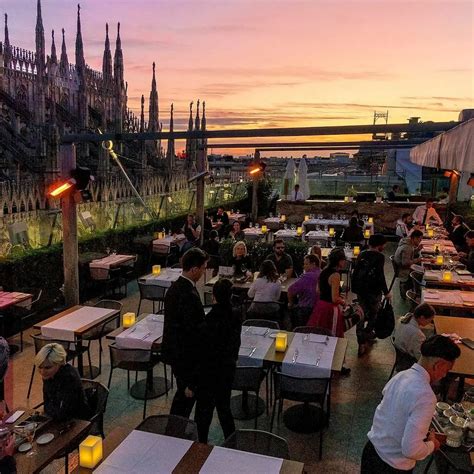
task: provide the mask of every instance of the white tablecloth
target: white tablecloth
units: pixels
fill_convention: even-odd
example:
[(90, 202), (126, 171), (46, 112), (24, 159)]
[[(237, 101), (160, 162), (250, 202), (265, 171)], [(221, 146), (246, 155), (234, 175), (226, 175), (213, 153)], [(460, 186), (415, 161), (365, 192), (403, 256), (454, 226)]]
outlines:
[(135, 256), (131, 255), (110, 254), (109, 256), (90, 262), (90, 268), (110, 269), (115, 266), (118, 266), (126, 264), (132, 264), (135, 259)]
[(313, 334), (304, 334), (296, 333), (291, 343), (286, 352), (282, 367), (282, 373), (288, 375), (309, 378), (323, 378), (330, 377), (334, 354), (337, 342), (337, 338)]
[(153, 240), (153, 246), (157, 245), (169, 247), (172, 245), (175, 245), (182, 246), (185, 240), (185, 238), (184, 234), (176, 234), (178, 235), (171, 236), (167, 236), (162, 239), (157, 239)]
[(240, 214), (234, 213), (228, 213), (229, 221), (231, 223), (235, 221), (244, 221), (246, 216), (245, 214), (239, 213)]
[(122, 442), (104, 461), (94, 472), (102, 474), (110, 474), (118, 472), (124, 472), (138, 474), (147, 474), (151, 473), (164, 474), (168, 474), (172, 472), (189, 449), (193, 443), (192, 441), (183, 439), (135, 430), (134, 429)]
[(101, 320), (106, 320), (106, 316), (110, 314), (113, 310), (106, 308), (102, 308), (85, 306), (41, 327), (41, 332), (43, 336), (66, 341), (75, 341), (75, 331), (82, 327)]
[[(347, 227), (349, 223), (349, 219), (310, 219), (302, 223), (303, 226), (311, 225), (315, 225), (333, 227), (337, 226), (340, 227)], [(364, 229), (370, 229), (373, 234), (374, 228), (374, 224), (364, 220)]]
[(321, 231), (311, 231), (307, 232), (305, 236), (307, 240), (326, 240), (330, 238), (329, 233), (328, 231), (323, 231), (319, 230)]
[(283, 463), (283, 459), (277, 458), (241, 451), (219, 447), (214, 447), (201, 469), (199, 474), (241, 474), (245, 473), (260, 474), (279, 474)]
[(238, 364), (240, 366), (246, 366), (259, 367), (263, 366), (263, 361), (274, 340), (270, 335), (277, 332), (276, 330), (269, 330), (268, 328), (264, 328), (248, 326), (244, 326), (242, 329), (241, 340), (241, 347), (240, 345)]
[(261, 229), (262, 228), (258, 228), (252, 227), (251, 228), (247, 228), (243, 229), (243, 233), (244, 232), (246, 236), (254, 236), (256, 237), (264, 235)]
[(143, 282), (147, 284), (154, 285), (166, 288), (169, 288), (173, 282), (174, 282), (180, 277), (182, 273), (182, 269), (162, 268), (160, 275), (149, 274), (141, 278), (140, 277), (140, 282)]
[(163, 336), (163, 331), (164, 315), (160, 314), (147, 314), (144, 318), (139, 321), (133, 326), (125, 330), (116, 337), (116, 344), (118, 348), (133, 349), (140, 349), (149, 350), (155, 341)]
[(286, 229), (281, 229), (274, 233), (274, 238), (290, 239), (295, 238), (302, 238), (302, 235), (300, 236), (297, 235), (297, 231), (296, 230)]

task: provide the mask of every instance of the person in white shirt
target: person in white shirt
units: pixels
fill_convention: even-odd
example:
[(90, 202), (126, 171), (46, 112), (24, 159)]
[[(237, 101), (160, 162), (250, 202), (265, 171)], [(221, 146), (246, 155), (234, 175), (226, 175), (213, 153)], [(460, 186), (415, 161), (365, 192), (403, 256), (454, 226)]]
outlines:
[(292, 191), (291, 196), (291, 201), (304, 201), (304, 197), (302, 192), (298, 189), (300, 189), (299, 183), (294, 186), (294, 191)]
[(396, 235), (402, 238), (403, 238), (408, 236), (410, 232), (410, 228), (413, 221), (412, 215), (408, 213), (404, 213), (401, 218), (397, 220), (396, 227)]
[(438, 381), (445, 377), (460, 354), (460, 349), (450, 338), (439, 335), (435, 335), (426, 340), (421, 347), (421, 358), (410, 369), (400, 372), (386, 384), (382, 392), (383, 398), (375, 412), (371, 429), (368, 434), (368, 441), (363, 450), (361, 462), (361, 474), (370, 474), (412, 472), (417, 461), (424, 459), (440, 447), (440, 443), (434, 432), (429, 430), (437, 400), (430, 384)]
[(424, 225), (430, 223), (430, 221), (435, 221), (438, 225), (442, 225), (442, 221), (435, 208), (434, 207), (434, 201), (432, 198), (428, 198), (425, 205), (418, 206), (415, 210), (413, 214), (413, 220), (418, 224)]
[[(281, 284), (275, 264), (270, 260), (265, 260), (261, 265), (257, 279), (252, 284), (248, 291), (248, 297), (253, 298), (253, 302), (249, 308), (249, 313), (272, 313), (280, 311), (278, 302), (281, 294)], [(266, 304), (258, 304), (260, 303), (268, 303)]]
[(426, 336), (422, 329), (433, 323), (435, 312), (434, 308), (427, 303), (422, 303), (416, 307), (412, 313), (408, 313), (401, 318), (395, 329), (394, 336), (394, 344), (398, 349), (411, 356), (414, 360), (418, 360), (421, 356), (421, 344), (426, 340)]

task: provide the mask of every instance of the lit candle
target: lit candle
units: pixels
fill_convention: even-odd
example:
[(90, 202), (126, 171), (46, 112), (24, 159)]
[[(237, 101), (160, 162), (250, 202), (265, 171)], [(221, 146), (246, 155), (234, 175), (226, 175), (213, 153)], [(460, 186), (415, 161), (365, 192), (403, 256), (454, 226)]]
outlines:
[(429, 228), (430, 230), (430, 226), (428, 222), (425, 227), (427, 231)]
[(268, 230), (267, 225), (262, 225), (261, 228), (262, 233), (265, 234), (267, 231)]
[(286, 221), (286, 215), (282, 214), (280, 218), (281, 221), (284, 222)]
[(287, 334), (285, 333), (280, 332), (276, 334), (275, 343), (275, 351), (280, 352), (285, 352), (287, 347)]
[(300, 236), (302, 235), (303, 231), (302, 227), (297, 227), (297, 235)]
[(368, 219), (368, 223), (371, 224), (373, 224), (374, 220), (373, 221), (373, 217), (369, 217)]
[(102, 442), (102, 438), (98, 436), (89, 435), (79, 446), (79, 465), (82, 467), (92, 469), (102, 460), (103, 455)]
[(124, 313), (123, 316), (122, 324), (124, 328), (128, 328), (134, 325), (135, 323), (136, 316), (135, 313), (131, 312), (127, 312), (129, 313)]
[(358, 256), (360, 253), (360, 247), (358, 246), (354, 246), (353, 250), (353, 254), (354, 256)]
[(344, 197), (344, 202), (347, 203), (349, 202), (349, 197), (347, 196)]
[(367, 228), (364, 232), (364, 238), (366, 239), (370, 238), (370, 230), (368, 229)]
[(446, 282), (451, 282), (452, 280), (452, 272), (450, 271), (444, 271), (442, 274), (442, 280)]
[(159, 239), (161, 234), (160, 232), (154, 232), (154, 239)]
[(305, 215), (304, 218), (304, 220), (305, 222), (309, 220), (310, 218), (310, 216), (309, 215)]
[(439, 265), (443, 265), (444, 261), (444, 259), (442, 255), (438, 255), (437, 257), (436, 255), (436, 264)]
[(335, 229), (333, 228), (329, 228), (329, 235), (330, 237), (334, 237), (335, 233)]
[(160, 275), (161, 271), (161, 265), (153, 265), (152, 268), (152, 274), (155, 275)]
[(428, 237), (433, 238), (434, 234), (434, 230), (430, 228), (430, 229), (427, 230), (427, 233)]

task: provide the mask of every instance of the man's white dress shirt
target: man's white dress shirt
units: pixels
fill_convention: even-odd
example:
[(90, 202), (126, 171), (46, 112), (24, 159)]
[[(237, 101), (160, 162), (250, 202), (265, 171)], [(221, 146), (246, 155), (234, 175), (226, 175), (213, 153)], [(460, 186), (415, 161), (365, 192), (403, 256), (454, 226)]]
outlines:
[[(418, 224), (424, 224), (428, 223), (433, 219), (438, 225), (442, 225), (442, 221), (435, 208), (434, 207), (428, 208), (424, 205), (419, 205), (415, 210), (413, 214), (413, 220)], [(426, 212), (426, 218), (424, 217)]]
[(302, 192), (300, 191), (294, 191), (294, 189), (291, 193), (291, 200), (294, 201), (304, 201), (304, 197)]
[(430, 378), (428, 372), (416, 362), (410, 369), (400, 372), (387, 383), (383, 390), (383, 398), (375, 412), (372, 426), (368, 436), (381, 459), (395, 469), (406, 470), (413, 469), (417, 461), (424, 459), (434, 451), (434, 443), (430, 441), (424, 441), (427, 436), (437, 401), (430, 384)]

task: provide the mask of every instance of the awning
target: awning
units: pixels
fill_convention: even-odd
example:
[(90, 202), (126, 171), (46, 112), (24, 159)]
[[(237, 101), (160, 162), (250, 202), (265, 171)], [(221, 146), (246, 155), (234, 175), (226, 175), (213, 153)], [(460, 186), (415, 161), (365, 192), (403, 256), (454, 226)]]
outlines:
[(411, 149), (410, 154), (410, 161), (422, 166), (437, 168), (470, 172), (474, 172), (474, 119), (471, 119)]

